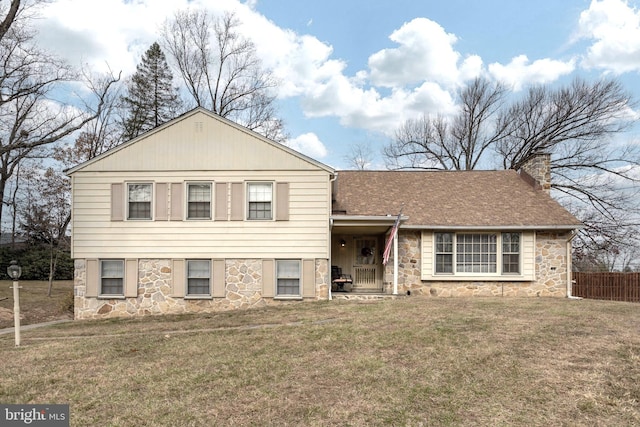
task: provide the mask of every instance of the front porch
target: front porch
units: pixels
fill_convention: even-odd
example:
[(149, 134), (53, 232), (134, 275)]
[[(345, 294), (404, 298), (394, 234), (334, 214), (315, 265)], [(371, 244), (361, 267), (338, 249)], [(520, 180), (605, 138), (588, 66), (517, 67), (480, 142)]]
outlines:
[[(393, 271), (393, 262), (383, 266), (383, 256), (386, 242), (397, 217), (389, 215), (385, 216), (367, 217), (339, 215), (333, 215), (332, 220), (331, 249), (331, 290), (334, 298), (367, 300), (376, 299), (397, 294), (397, 284)], [(391, 248), (397, 249), (397, 235)], [(389, 257), (395, 261), (394, 250)]]

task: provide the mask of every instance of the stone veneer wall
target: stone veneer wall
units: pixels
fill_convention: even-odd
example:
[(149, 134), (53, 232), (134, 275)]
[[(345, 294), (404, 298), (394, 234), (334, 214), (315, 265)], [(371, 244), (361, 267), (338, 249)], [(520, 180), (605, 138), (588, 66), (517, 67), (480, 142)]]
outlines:
[[(398, 294), (406, 294), (409, 290), (411, 294), (449, 297), (458, 296), (542, 296), (565, 297), (567, 289), (567, 265), (566, 242), (569, 236), (564, 233), (558, 233), (538, 232), (536, 238), (535, 259), (536, 281), (513, 282), (451, 281), (421, 281), (420, 255), (421, 235), (419, 231), (404, 231), (399, 233), (398, 260), (399, 271), (398, 280)], [(386, 293), (392, 293), (393, 273), (393, 262), (391, 258), (385, 269), (384, 276), (384, 288)]]
[[(226, 259), (225, 264), (225, 298), (187, 299), (171, 296), (172, 286), (171, 259), (139, 259), (138, 264), (138, 295), (134, 298), (111, 299), (85, 298), (86, 282), (85, 259), (76, 259), (74, 263), (75, 319), (125, 317), (177, 313), (189, 313), (223, 311), (258, 307), (290, 301), (262, 297), (262, 262), (258, 259)], [(315, 264), (315, 299), (328, 299), (330, 277), (329, 279), (328, 259), (316, 259)]]

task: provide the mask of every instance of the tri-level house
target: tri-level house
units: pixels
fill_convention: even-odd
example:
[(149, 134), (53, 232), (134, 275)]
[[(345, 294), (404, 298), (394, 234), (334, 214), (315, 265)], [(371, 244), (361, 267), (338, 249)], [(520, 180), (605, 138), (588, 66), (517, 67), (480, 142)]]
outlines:
[[(567, 296), (570, 292), (571, 238), (580, 223), (548, 195), (548, 157), (541, 157), (528, 171), (431, 172), (339, 171), (203, 109), (198, 108), (68, 171), (72, 184), (72, 254), (75, 264), (75, 318), (85, 318), (226, 310), (261, 306), (294, 300), (307, 301), (341, 298), (369, 298), (384, 295), (480, 295)], [(387, 246), (387, 263), (382, 261)]]

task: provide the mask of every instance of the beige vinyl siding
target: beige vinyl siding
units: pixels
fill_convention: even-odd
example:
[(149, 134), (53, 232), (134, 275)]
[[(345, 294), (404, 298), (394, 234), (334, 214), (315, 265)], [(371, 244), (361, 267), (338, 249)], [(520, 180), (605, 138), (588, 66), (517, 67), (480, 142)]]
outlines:
[[(74, 189), (73, 250), (74, 258), (241, 258), (316, 258), (329, 259), (329, 237), (330, 191), (329, 174), (324, 170), (310, 171), (271, 171), (245, 173), (227, 171), (203, 172), (199, 171), (162, 173), (144, 172), (100, 173), (79, 171), (73, 174)], [(248, 181), (265, 181), (288, 183), (289, 191), (289, 219), (285, 221), (192, 221), (178, 220), (173, 209), (184, 205), (184, 191), (180, 196), (180, 204), (175, 198), (175, 189), (182, 188), (186, 181), (198, 181), (244, 183)], [(171, 221), (111, 221), (111, 186), (115, 183), (125, 183), (130, 181), (142, 181), (158, 183), (170, 183)]]
[[(525, 281), (535, 280), (535, 234), (531, 231), (522, 232), (521, 251), (521, 274), (508, 274), (492, 273), (482, 274), (474, 273), (440, 274), (434, 274), (434, 232), (430, 231), (423, 231), (421, 241), (421, 250), (422, 280), (455, 281), (465, 280), (504, 281)], [(498, 263), (497, 267), (498, 273), (502, 271), (501, 264), (502, 260), (501, 255), (501, 233), (493, 231), (479, 232), (480, 233), (498, 233)]]
[(317, 170), (318, 166), (300, 157), (291, 154), (288, 148), (280, 144), (266, 140), (242, 127), (201, 112), (196, 112), (170, 123), (155, 132), (151, 132), (85, 166), (82, 170), (86, 172), (95, 171), (173, 171), (181, 169), (198, 170), (227, 170), (231, 171), (254, 170)]

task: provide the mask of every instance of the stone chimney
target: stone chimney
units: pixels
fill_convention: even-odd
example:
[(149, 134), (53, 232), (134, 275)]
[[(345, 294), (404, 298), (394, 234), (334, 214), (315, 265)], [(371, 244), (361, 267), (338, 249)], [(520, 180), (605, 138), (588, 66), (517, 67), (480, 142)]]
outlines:
[(547, 153), (537, 153), (524, 163), (519, 172), (526, 180), (532, 181), (532, 183), (536, 188), (540, 188), (550, 194), (551, 184), (551, 156)]

